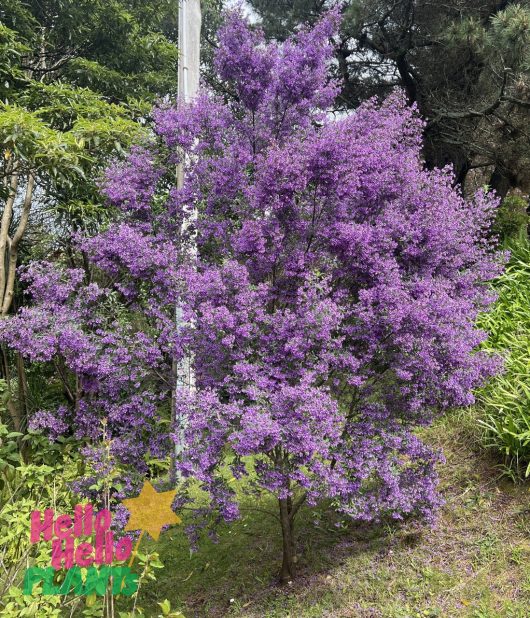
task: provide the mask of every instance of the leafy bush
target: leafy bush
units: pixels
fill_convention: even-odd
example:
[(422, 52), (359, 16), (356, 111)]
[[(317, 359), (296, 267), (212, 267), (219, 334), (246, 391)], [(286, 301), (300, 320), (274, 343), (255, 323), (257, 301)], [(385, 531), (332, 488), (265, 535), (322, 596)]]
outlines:
[(69, 512), (77, 502), (68, 488), (70, 483), (77, 475), (77, 463), (73, 453), (66, 444), (61, 458), (57, 459), (57, 450), (52, 446), (49, 459), (44, 443), (40, 443), (41, 436), (36, 436), (42, 450), (40, 457), (57, 461), (55, 466), (44, 463), (26, 463), (21, 459), (16, 440), (21, 435), (9, 431), (6, 426), (0, 423), (0, 528), (2, 535), (0, 546), (0, 563), (2, 567), (0, 574), (0, 615), (12, 618), (25, 616), (59, 616), (61, 601), (60, 596), (24, 595), (22, 591), (22, 581), (26, 568), (31, 565), (46, 566), (50, 563), (51, 549), (49, 544), (42, 543), (30, 545), (30, 516), (32, 511), (53, 508), (62, 512)]
[[(110, 168), (103, 186), (110, 203), (122, 214), (107, 229), (78, 243), (96, 276), (88, 286), (83, 271), (34, 261), (22, 277), (33, 302), (0, 326), (0, 340), (29, 361), (56, 362), (78, 380), (79, 400), (39, 416), (40, 426), (67, 434), (70, 429), (94, 443), (103, 418), (115, 461), (146, 475), (146, 459), (170, 457), (178, 449), (171, 472), (185, 479), (177, 507), (194, 502), (185, 490), (197, 480), (210, 499), (196, 512), (189, 536), (223, 521), (239, 518), (238, 496), (226, 473), (227, 457), (233, 479), (250, 478), (249, 488), (276, 495), (283, 548), (280, 581), (291, 581), (296, 561), (295, 520), (301, 507), (329, 499), (346, 518), (369, 521), (387, 518), (431, 517), (440, 503), (435, 466), (440, 454), (420, 442), (413, 430), (448, 408), (473, 402), (471, 390), (495, 369), (487, 354), (473, 353), (483, 337), (475, 328), (476, 315), (489, 304), (490, 295), (483, 283), (499, 273), (492, 244), (484, 237), (497, 202), (482, 191), (467, 201), (453, 187), (454, 180), (447, 170), (426, 171), (421, 165), (422, 122), (398, 92), (381, 104), (368, 100), (348, 117), (335, 119), (325, 114), (337, 94), (327, 75), (333, 52), (328, 41), (338, 27), (338, 10), (282, 45), (268, 44), (235, 12), (220, 30), (215, 62), (218, 79), (235, 98), (205, 92), (183, 109), (164, 105), (153, 112), (159, 145), (133, 149), (126, 161)], [(175, 370), (184, 358), (190, 359), (196, 388), (175, 388)], [(174, 186), (175, 161), (187, 154), (184, 186)], [(104, 309), (109, 299), (123, 309), (117, 317)], [(172, 424), (163, 426), (170, 405)], [(87, 491), (98, 491), (98, 484), (91, 481)]]
[[(138, 604), (138, 591), (129, 599), (120, 596), (117, 601), (109, 594), (100, 597), (93, 593), (85, 597), (50, 595), (42, 595), (42, 584), (38, 584), (31, 595), (24, 594), (22, 583), (26, 569), (30, 566), (47, 567), (51, 560), (51, 545), (47, 543), (30, 544), (30, 517), (32, 511), (51, 508), (60, 513), (70, 513), (80, 499), (69, 489), (85, 469), (78, 443), (72, 438), (59, 438), (55, 443), (36, 431), (26, 434), (11, 431), (0, 421), (0, 529), (2, 533), (0, 544), (0, 615), (6, 618), (75, 616), (94, 617), (113, 616), (118, 615), (123, 618), (144, 616), (143, 610)], [(139, 567), (139, 588), (156, 580), (156, 570), (164, 567), (156, 552), (137, 553), (136, 560)], [(94, 487), (99, 497), (105, 499), (105, 506), (115, 510), (116, 502), (111, 505), (109, 493), (117, 472), (110, 468), (105, 476), (96, 480)], [(164, 601), (161, 605), (163, 617), (178, 618), (183, 615), (171, 608), (168, 601)], [(27, 462), (22, 458), (20, 448), (23, 444)], [(117, 608), (126, 610), (114, 613), (115, 602)], [(64, 577), (64, 572), (58, 571), (58, 577)], [(0, 413), (5, 411), (0, 401)], [(128, 608), (132, 600), (133, 606), (130, 612)]]
[(480, 326), (490, 333), (484, 348), (499, 352), (504, 359), (504, 371), (490, 382), (479, 394), (479, 400), (487, 413), (481, 423), (485, 430), (485, 444), (501, 453), (504, 459), (505, 471), (513, 477), (528, 477), (530, 473), (530, 244), (526, 241), (510, 245), (511, 256), (510, 261), (505, 271), (496, 281), (494, 285), (498, 294), (498, 299), (492, 311), (480, 317)]

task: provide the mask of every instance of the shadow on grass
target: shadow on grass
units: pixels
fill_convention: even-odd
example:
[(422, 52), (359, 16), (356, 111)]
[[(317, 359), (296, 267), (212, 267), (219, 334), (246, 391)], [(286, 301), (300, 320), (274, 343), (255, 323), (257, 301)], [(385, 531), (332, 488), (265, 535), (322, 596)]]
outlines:
[[(275, 518), (256, 509), (256, 504), (245, 498), (241, 503), (242, 518), (230, 526), (221, 526), (218, 543), (204, 538), (195, 554), (190, 552), (189, 544), (181, 527), (176, 527), (164, 533), (157, 544), (147, 542), (143, 548), (157, 551), (165, 568), (157, 573), (157, 582), (144, 588), (140, 603), (149, 616), (156, 615), (157, 603), (167, 598), (171, 601), (171, 606), (180, 608), (187, 617), (241, 615), (264, 597), (298, 594), (302, 588), (311, 587), (318, 580), (325, 579), (327, 573), (338, 566), (345, 560), (357, 556), (363, 561), (383, 554), (402, 543), (415, 544), (417, 536), (388, 525), (370, 526), (363, 524), (342, 526), (334, 512), (325, 506), (301, 509), (297, 519), (297, 578), (288, 587), (279, 587), (277, 576), (281, 562), (281, 540), (279, 523)], [(258, 508), (272, 511), (275, 502), (262, 500)]]

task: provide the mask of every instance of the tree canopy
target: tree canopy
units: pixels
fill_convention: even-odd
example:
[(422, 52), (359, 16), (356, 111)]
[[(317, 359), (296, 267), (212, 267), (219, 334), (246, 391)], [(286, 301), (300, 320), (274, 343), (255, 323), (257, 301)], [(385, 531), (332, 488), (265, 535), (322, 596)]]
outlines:
[[(497, 201), (481, 191), (467, 201), (453, 187), (449, 170), (425, 170), (420, 157), (422, 122), (398, 92), (381, 105), (368, 101), (347, 117), (335, 119), (327, 113), (337, 94), (337, 84), (327, 76), (333, 49), (328, 42), (338, 26), (338, 12), (330, 12), (311, 29), (303, 29), (282, 44), (268, 43), (235, 12), (221, 29), (213, 65), (225, 96), (208, 90), (188, 105), (160, 105), (153, 115), (157, 141), (138, 147), (108, 171), (103, 190), (118, 214), (106, 229), (76, 238), (74, 250), (85, 255), (95, 277), (88, 281), (83, 269), (36, 261), (23, 275), (33, 302), (0, 325), (0, 339), (30, 361), (54, 364), (68, 394), (62, 406), (40, 410), (31, 421), (54, 437), (72, 434), (87, 443), (83, 453), (97, 474), (103, 474), (103, 441), (123, 471), (122, 496), (148, 471), (149, 457), (168, 457), (174, 442), (185, 442), (175, 465), (182, 477), (177, 507), (187, 505), (196, 513), (195, 530), (239, 515), (232, 479), (246, 479), (243, 490), (269, 492), (277, 501), (283, 541), (282, 581), (292, 577), (295, 562), (294, 523), (300, 505), (329, 499), (344, 517), (370, 521), (382, 518), (430, 517), (440, 503), (435, 468), (439, 455), (421, 442), (413, 430), (449, 407), (472, 403), (474, 390), (497, 366), (486, 353), (475, 351), (485, 334), (475, 328), (475, 317), (493, 300), (484, 284), (499, 272), (498, 259), (485, 233)], [(190, 358), (196, 382), (194, 391), (174, 390), (182, 358)], [(190, 485), (198, 482), (210, 500), (195, 510)], [(75, 488), (89, 494), (95, 477), (79, 479)], [(176, 184), (175, 165), (185, 165), (185, 184)]]

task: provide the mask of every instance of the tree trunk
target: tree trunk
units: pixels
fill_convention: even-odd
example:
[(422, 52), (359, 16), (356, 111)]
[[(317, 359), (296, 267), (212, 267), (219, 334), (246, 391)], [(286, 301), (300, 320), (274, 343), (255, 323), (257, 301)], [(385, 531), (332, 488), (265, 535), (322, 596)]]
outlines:
[(18, 352), (16, 352), (16, 360), (18, 384), (18, 406), (19, 412), (23, 425), (23, 429), (27, 429), (28, 413), (27, 405), (28, 403), (28, 389), (25, 366), (23, 356)]
[(13, 208), (16, 197), (18, 185), (18, 174), (15, 168), (11, 173), (11, 177), (9, 183), (9, 194), (6, 200), (2, 213), (0, 229), (0, 311), (3, 304), (5, 295), (7, 279), (7, 274), (6, 259), (9, 245), (11, 241), (9, 237), (9, 229), (11, 224), (13, 213)]
[(280, 519), (282, 531), (282, 536), (283, 556), (282, 565), (280, 573), (280, 583), (285, 584), (292, 580), (294, 576), (295, 548), (294, 525), (294, 515), (290, 499), (279, 499)]
[(9, 362), (6, 350), (4, 346), (2, 346), (2, 358), (7, 389), (7, 394), (6, 407), (12, 420), (14, 430), (21, 433), (22, 427), (22, 419), (19, 410), (15, 404), (12, 397), (12, 390), (11, 383)]
[[(7, 315), (11, 306), (14, 294), (15, 281), (18, 255), (18, 247), (27, 227), (32, 202), (35, 179), (31, 172), (28, 177), (24, 201), (22, 207), (20, 219), (12, 239), (8, 237), (9, 222), (6, 227), (4, 239), (4, 229), (0, 234), (0, 252), (4, 246), (4, 252), (1, 257), (0, 263), (1, 267), (5, 269), (5, 248), (7, 240), (7, 281), (5, 278), (5, 272), (2, 272), (2, 277), (0, 283), (2, 297), (0, 311), (0, 315), (3, 317)], [(10, 220), (12, 215), (12, 209), (13, 205), (11, 202), (11, 209)]]

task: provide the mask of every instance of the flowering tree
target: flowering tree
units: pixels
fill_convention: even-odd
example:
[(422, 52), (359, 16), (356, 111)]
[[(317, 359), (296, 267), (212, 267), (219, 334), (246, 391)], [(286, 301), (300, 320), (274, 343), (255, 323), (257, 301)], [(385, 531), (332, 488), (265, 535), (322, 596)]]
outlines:
[[(126, 163), (109, 170), (104, 188), (109, 200), (121, 213), (115, 223), (95, 237), (77, 241), (97, 274), (90, 284), (83, 271), (36, 263), (25, 275), (34, 302), (0, 328), (3, 340), (33, 360), (52, 361), (76, 378), (69, 405), (54, 413), (42, 411), (33, 422), (60, 433), (70, 429), (96, 442), (102, 416), (112, 439), (112, 452), (121, 461), (144, 473), (146, 454), (167, 455), (173, 439), (184, 440), (184, 450), (176, 465), (183, 478), (197, 480), (210, 496), (210, 510), (228, 522), (238, 517), (237, 499), (226, 472), (227, 466), (249, 491), (268, 491), (277, 502), (283, 541), (282, 581), (292, 577), (295, 552), (294, 521), (300, 506), (327, 497), (346, 516), (360, 520), (412, 516), (431, 517), (440, 500), (436, 492), (435, 454), (412, 431), (449, 407), (472, 403), (472, 389), (495, 369), (493, 360), (475, 349), (485, 336), (473, 327), (476, 316), (493, 300), (482, 283), (498, 273), (498, 261), (484, 235), (495, 201), (481, 193), (466, 202), (453, 187), (449, 170), (426, 171), (420, 156), (422, 122), (398, 92), (380, 106), (370, 100), (350, 116), (337, 119), (326, 113), (337, 91), (326, 78), (331, 53), (329, 40), (338, 25), (336, 12), (282, 45), (268, 44), (237, 13), (229, 15), (221, 32), (215, 64), (223, 97), (206, 91), (184, 108), (161, 107), (154, 112), (157, 141), (133, 152)], [(172, 392), (176, 368), (185, 356), (192, 359), (196, 390)], [(175, 187), (175, 165), (182, 160), (187, 166), (184, 187)], [(183, 312), (179, 326), (175, 324), (175, 305)]]

